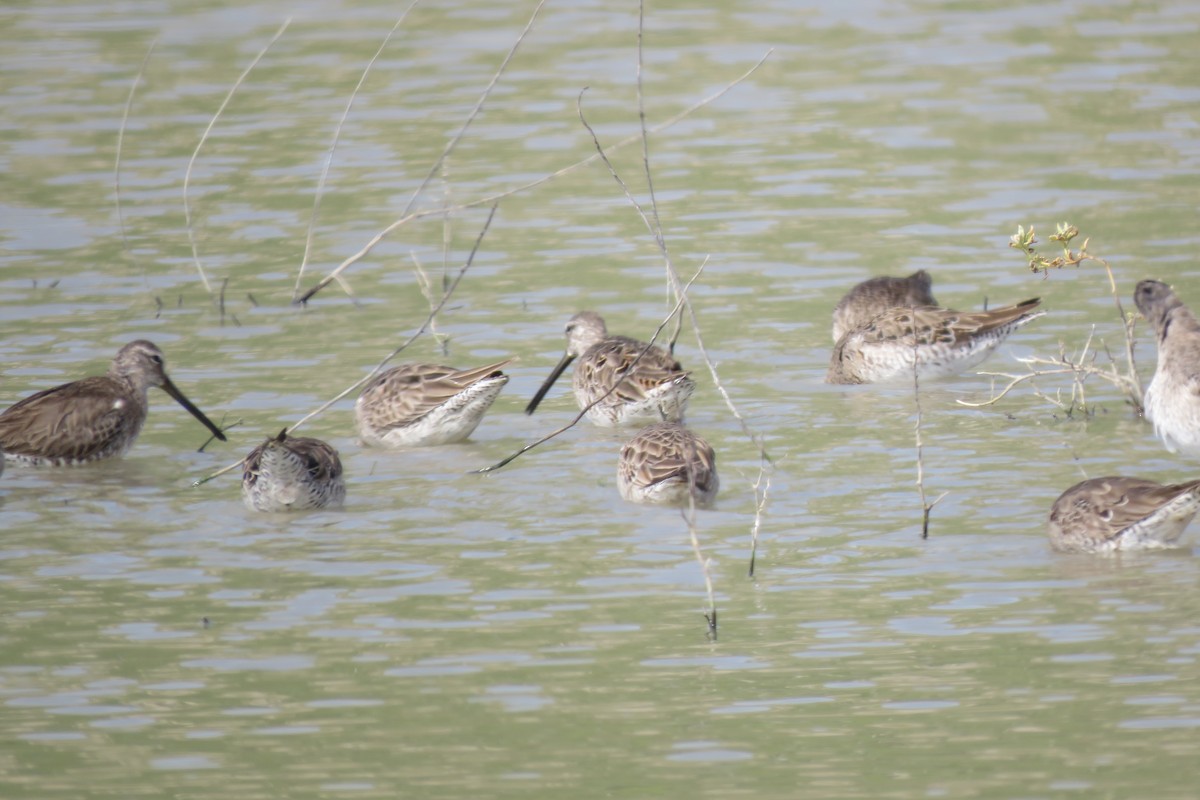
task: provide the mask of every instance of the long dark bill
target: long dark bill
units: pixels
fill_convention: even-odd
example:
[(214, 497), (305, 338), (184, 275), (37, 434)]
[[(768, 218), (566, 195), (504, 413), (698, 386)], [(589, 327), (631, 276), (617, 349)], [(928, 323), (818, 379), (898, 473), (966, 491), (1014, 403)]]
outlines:
[(226, 435), (194, 405), (188, 400), (169, 378), (164, 375), (161, 388), (185, 409), (209, 429), (216, 438), (221, 441), (227, 441)]
[(532, 415), (544, 397), (563, 372), (570, 364), (574, 360), (574, 356), (570, 354), (565, 354), (544, 382), (525, 409), (526, 415)]

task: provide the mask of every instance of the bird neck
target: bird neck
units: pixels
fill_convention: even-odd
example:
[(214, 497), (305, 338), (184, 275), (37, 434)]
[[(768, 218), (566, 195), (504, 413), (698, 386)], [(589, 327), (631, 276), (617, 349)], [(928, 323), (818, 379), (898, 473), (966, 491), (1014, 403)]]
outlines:
[(1160, 316), (1152, 321), (1159, 335), (1160, 340), (1165, 339), (1169, 330), (1183, 330), (1191, 332), (1200, 332), (1200, 324), (1192, 312), (1183, 303), (1178, 297), (1171, 295), (1162, 307)]

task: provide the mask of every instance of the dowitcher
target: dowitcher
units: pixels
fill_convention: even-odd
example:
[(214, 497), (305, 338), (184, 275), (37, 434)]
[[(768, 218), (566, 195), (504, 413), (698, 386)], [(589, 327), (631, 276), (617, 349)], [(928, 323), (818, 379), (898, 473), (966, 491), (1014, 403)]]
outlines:
[(244, 462), (242, 493), (244, 504), (252, 510), (271, 512), (337, 507), (344, 502), (345, 492), (342, 466), (337, 450), (325, 442), (314, 438), (288, 436), (286, 427), (278, 436), (269, 438), (249, 453)]
[(1177, 545), (1182, 533), (1200, 508), (1200, 481), (1165, 486), (1149, 480), (1126, 477), (1105, 477), (1083, 481), (1064, 492), (1055, 502), (1049, 515), (1048, 532), (1053, 548), (1063, 551), (1103, 553), (1128, 550), (1169, 548)]
[(221, 441), (227, 440), (220, 429), (183, 395), (166, 375), (162, 350), (149, 341), (137, 340), (123, 346), (113, 359), (105, 376), (89, 377), (36, 393), (18, 402), (0, 414), (0, 446), (11, 460), (30, 465), (74, 465), (122, 455), (133, 445), (147, 417), (149, 386), (160, 387), (203, 424)]
[(696, 385), (689, 374), (665, 349), (623, 336), (609, 336), (603, 319), (596, 312), (584, 311), (573, 316), (564, 327), (567, 340), (566, 352), (525, 409), (526, 414), (532, 414), (556, 380), (575, 359), (579, 359), (572, 376), (573, 391), (580, 409), (591, 407), (585, 414), (593, 424), (609, 427), (629, 422), (680, 421)]
[(1144, 280), (1137, 284), (1134, 295), (1135, 304), (1155, 330), (1157, 343), (1157, 363), (1155, 372), (1144, 397), (1145, 415), (1170, 452), (1182, 452), (1191, 456), (1200, 455), (1200, 323), (1167, 284), (1154, 280)]
[(376, 376), (363, 390), (355, 405), (358, 430), (365, 444), (392, 448), (443, 444), (463, 441), (472, 433), (509, 379), (501, 370), (512, 358), (493, 364), (462, 370), (446, 366), (423, 364), (411, 364), (395, 367)]
[(870, 322), (843, 335), (834, 348), (825, 381), (835, 384), (863, 384), (911, 377), (915, 362), (921, 379), (947, 377), (981, 363), (1011, 332), (1045, 313), (1034, 311), (1041, 301), (1035, 298), (1015, 305), (979, 312), (962, 312), (936, 307), (910, 308), (893, 308), (877, 316)]
[(847, 332), (863, 326), (880, 314), (894, 307), (914, 307), (937, 306), (937, 302), (932, 293), (932, 277), (924, 270), (919, 270), (906, 277), (880, 276), (863, 281), (852, 288), (838, 303), (833, 312), (832, 336), (835, 343)]
[(716, 496), (719, 486), (715, 453), (708, 443), (682, 424), (671, 422), (660, 422), (645, 428), (622, 447), (617, 468), (618, 487), (622, 498), (633, 502), (676, 505), (687, 504), (693, 496), (697, 505), (704, 506), (710, 504)]

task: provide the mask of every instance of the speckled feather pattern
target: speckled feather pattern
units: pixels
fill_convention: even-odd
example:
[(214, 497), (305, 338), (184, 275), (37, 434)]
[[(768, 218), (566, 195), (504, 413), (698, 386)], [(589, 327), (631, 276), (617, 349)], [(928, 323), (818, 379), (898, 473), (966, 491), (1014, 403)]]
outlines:
[(449, 366), (426, 364), (408, 364), (395, 367), (378, 375), (363, 390), (355, 405), (356, 423), (364, 443), (375, 446), (396, 447), (435, 445), (464, 441), (472, 434), (509, 379), (501, 370), (512, 360), (462, 370)]
[(1084, 481), (1070, 488), (1056, 500), (1050, 513), (1047, 530), (1052, 546), (1059, 551), (1100, 553), (1147, 549), (1159, 549), (1177, 546), (1184, 530), (1200, 508), (1200, 480), (1170, 486), (1143, 479), (1126, 477), (1103, 477)]
[(285, 430), (276, 437), (270, 438), (250, 452), (244, 461), (242, 488), (243, 501), (249, 509), (266, 512), (292, 511), (342, 506), (345, 495), (343, 468), (337, 451), (326, 442), (313, 438), (288, 436)]
[(855, 285), (839, 302), (833, 311), (832, 334), (835, 343), (846, 333), (865, 325), (882, 313), (896, 307), (934, 307), (938, 305), (932, 293), (932, 277), (924, 270), (919, 270), (906, 277), (878, 276)]
[(1035, 311), (1041, 301), (1035, 298), (1016, 305), (978, 312), (962, 312), (936, 307), (914, 308), (894, 308), (879, 315), (866, 325), (844, 334), (834, 347), (825, 381), (835, 384), (858, 384), (910, 378), (915, 361), (922, 379), (948, 377), (980, 364), (1010, 333), (1045, 313)]
[(151, 342), (138, 340), (123, 347), (114, 358), (106, 375), (89, 377), (39, 392), (19, 401), (0, 415), (0, 445), (9, 460), (36, 466), (61, 466), (74, 465), (122, 455), (130, 449), (142, 429), (148, 410), (148, 389), (152, 386), (161, 387), (220, 439), (225, 438), (218, 428), (181, 394), (166, 375), (164, 358), (160, 349)]
[(1145, 415), (1170, 452), (1180, 452), (1193, 457), (1200, 456), (1200, 323), (1169, 286), (1159, 281), (1143, 280), (1136, 286), (1134, 294), (1135, 303), (1155, 331), (1157, 344), (1157, 362), (1155, 372), (1144, 396)]
[(663, 422), (646, 427), (622, 447), (618, 461), (617, 474), (619, 492), (624, 499), (634, 502), (677, 505), (689, 503), (689, 496), (694, 496), (697, 506), (709, 505), (716, 497), (719, 487), (715, 452), (707, 442), (680, 423)]
[(544, 394), (568, 365), (578, 358), (572, 377), (573, 392), (580, 410), (592, 406), (585, 415), (594, 424), (607, 427), (630, 423), (682, 420), (688, 402), (695, 389), (695, 383), (678, 361), (663, 348), (623, 336), (609, 336), (603, 319), (596, 312), (584, 311), (573, 316), (566, 325), (567, 351), (525, 411), (531, 414)]

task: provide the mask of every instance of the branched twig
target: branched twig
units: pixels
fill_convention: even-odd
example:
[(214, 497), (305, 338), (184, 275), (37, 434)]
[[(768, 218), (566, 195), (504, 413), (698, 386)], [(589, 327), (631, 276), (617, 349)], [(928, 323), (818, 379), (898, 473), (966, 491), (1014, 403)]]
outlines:
[[(493, 219), (498, 206), (493, 206), (466, 261), (447, 288), (440, 302), (432, 309), (423, 323), (409, 338), (386, 357), (365, 376), (313, 411), (303, 417), (288, 428), (289, 432), (293, 432), (306, 422), (324, 411), (378, 375), (389, 362), (421, 336), (452, 295), (462, 278), (471, 266)], [(201, 485), (238, 467), (243, 461), (239, 461), (192, 483), (193, 487)]]
[(339, 276), (344, 269), (364, 256), (389, 234), (410, 220), (433, 213), (445, 213), (445, 209), (414, 213), (412, 209), (446, 159), (454, 150), (476, 118), (532, 28), (533, 24), (547, 0), (539, 0), (525, 27), (514, 43), (487, 85), (461, 127), (446, 145), (410, 198), (403, 211), (400, 219), (375, 236), (368, 245), (342, 264), (293, 302), (305, 304), (318, 292)]
[[(600, 157), (594, 154), (588, 157), (540, 178), (499, 193), (448, 208), (426, 209), (405, 214), (378, 233), (357, 252), (346, 259), (298, 299), (296, 303), (305, 303), (332, 282), (348, 268), (364, 258), (381, 242), (393, 233), (409, 223), (430, 216), (441, 215), (496, 203), (514, 195), (530, 190), (592, 163)], [(721, 89), (703, 98), (682, 111), (650, 129), (651, 134), (667, 129), (720, 98), (753, 74), (773, 52), (772, 47), (752, 67)], [(639, 140), (640, 134), (634, 134), (610, 146), (610, 151), (624, 147)]]
[[(1009, 246), (1023, 253), (1032, 272), (1048, 276), (1051, 269), (1060, 269), (1067, 266), (1078, 266), (1084, 262), (1091, 261), (1102, 265), (1107, 274), (1111, 296), (1121, 321), (1124, 335), (1126, 368), (1124, 373), (1118, 372), (1115, 366), (1108, 372), (1089, 365), (1083, 372), (1087, 374), (1096, 375), (1112, 383), (1124, 393), (1137, 411), (1141, 413), (1144, 393), (1135, 359), (1135, 332), (1136, 316), (1126, 313), (1123, 307), (1112, 268), (1108, 261), (1086, 252), (1090, 239), (1085, 239), (1077, 252), (1071, 249), (1071, 241), (1079, 235), (1078, 227), (1065, 222), (1058, 225), (1055, 233), (1049, 240), (1059, 243), (1062, 249), (1060, 254), (1051, 259), (1037, 252), (1034, 246), (1038, 243), (1033, 226), (1027, 230), (1020, 225), (1016, 234), (1010, 238)], [(1083, 388), (1079, 372), (1074, 372), (1078, 388)], [(1008, 390), (1024, 380), (1014, 380)], [(1085, 344), (1084, 353), (1088, 350)]]
[[(582, 114), (582, 91), (576, 105), (581, 122), (591, 135), (599, 156), (656, 241), (663, 256), (669, 282), (677, 298), (689, 316), (698, 349), (717, 390), (731, 413), (738, 422), (743, 432), (758, 449), (760, 460), (760, 477), (772, 467), (773, 463), (758, 433), (752, 430), (730, 397), (705, 346), (696, 314), (688, 299), (686, 289), (681, 285), (660, 227), (657, 223), (657, 209), (651, 208), (655, 218), (653, 222), (616, 171), (594, 131)], [(759, 526), (765, 504), (761, 498), (757, 498), (754, 526)], [(644, 149), (644, 166), (649, 183), (650, 168), (646, 149)], [(649, 137), (642, 118), (642, 135), (644, 140)], [(654, 207), (654, 197), (651, 189), (651, 202)]]
[[(1120, 371), (1110, 356), (1107, 368), (1096, 365), (1097, 352), (1091, 348), (1095, 331), (1094, 325), (1078, 356), (1068, 354), (1062, 344), (1057, 358), (1046, 358), (1037, 356), (1021, 357), (1016, 360), (1028, 368), (1028, 372), (1020, 375), (1000, 372), (982, 372), (978, 374), (1006, 380), (1007, 384), (998, 392), (994, 390), (987, 400), (975, 402), (958, 399), (957, 404), (976, 408), (994, 405), (1018, 385), (1028, 382), (1034, 385), (1036, 396), (1056, 406), (1070, 417), (1077, 408), (1081, 408), (1087, 417), (1094, 413), (1088, 409), (1085, 382), (1090, 377), (1100, 378), (1121, 390), (1135, 407), (1140, 408), (1140, 385), (1134, 382), (1129, 375)], [(1072, 377), (1072, 386), (1070, 403), (1064, 402), (1061, 397), (1061, 390), (1056, 390), (1056, 397), (1050, 397), (1036, 388), (1035, 379), (1059, 375), (1067, 375)]]
[[(318, 219), (319, 209), (328, 175), (339, 140), (341, 131), (355, 101), (371, 70), (396, 32), (412, 10), (420, 0), (412, 0), (384, 38), (379, 47), (364, 69), (335, 128), (333, 137), (322, 168), (316, 191), (305, 243), (305, 248), (293, 291), (293, 302), (298, 294), (301, 281), (311, 253), (315, 227)], [(342, 282), (343, 289), (349, 294), (348, 286)]]
[(211, 295), (212, 289), (199, 258), (198, 249), (192, 224), (190, 202), (188, 192), (191, 173), (200, 151), (220, 116), (249, 74), (273, 45), (282, 35), (290, 24), (292, 18), (288, 17), (266, 45), (240, 75), (209, 122), (188, 162), (183, 183), (183, 196), (186, 226), (194, 262), (206, 291)]

